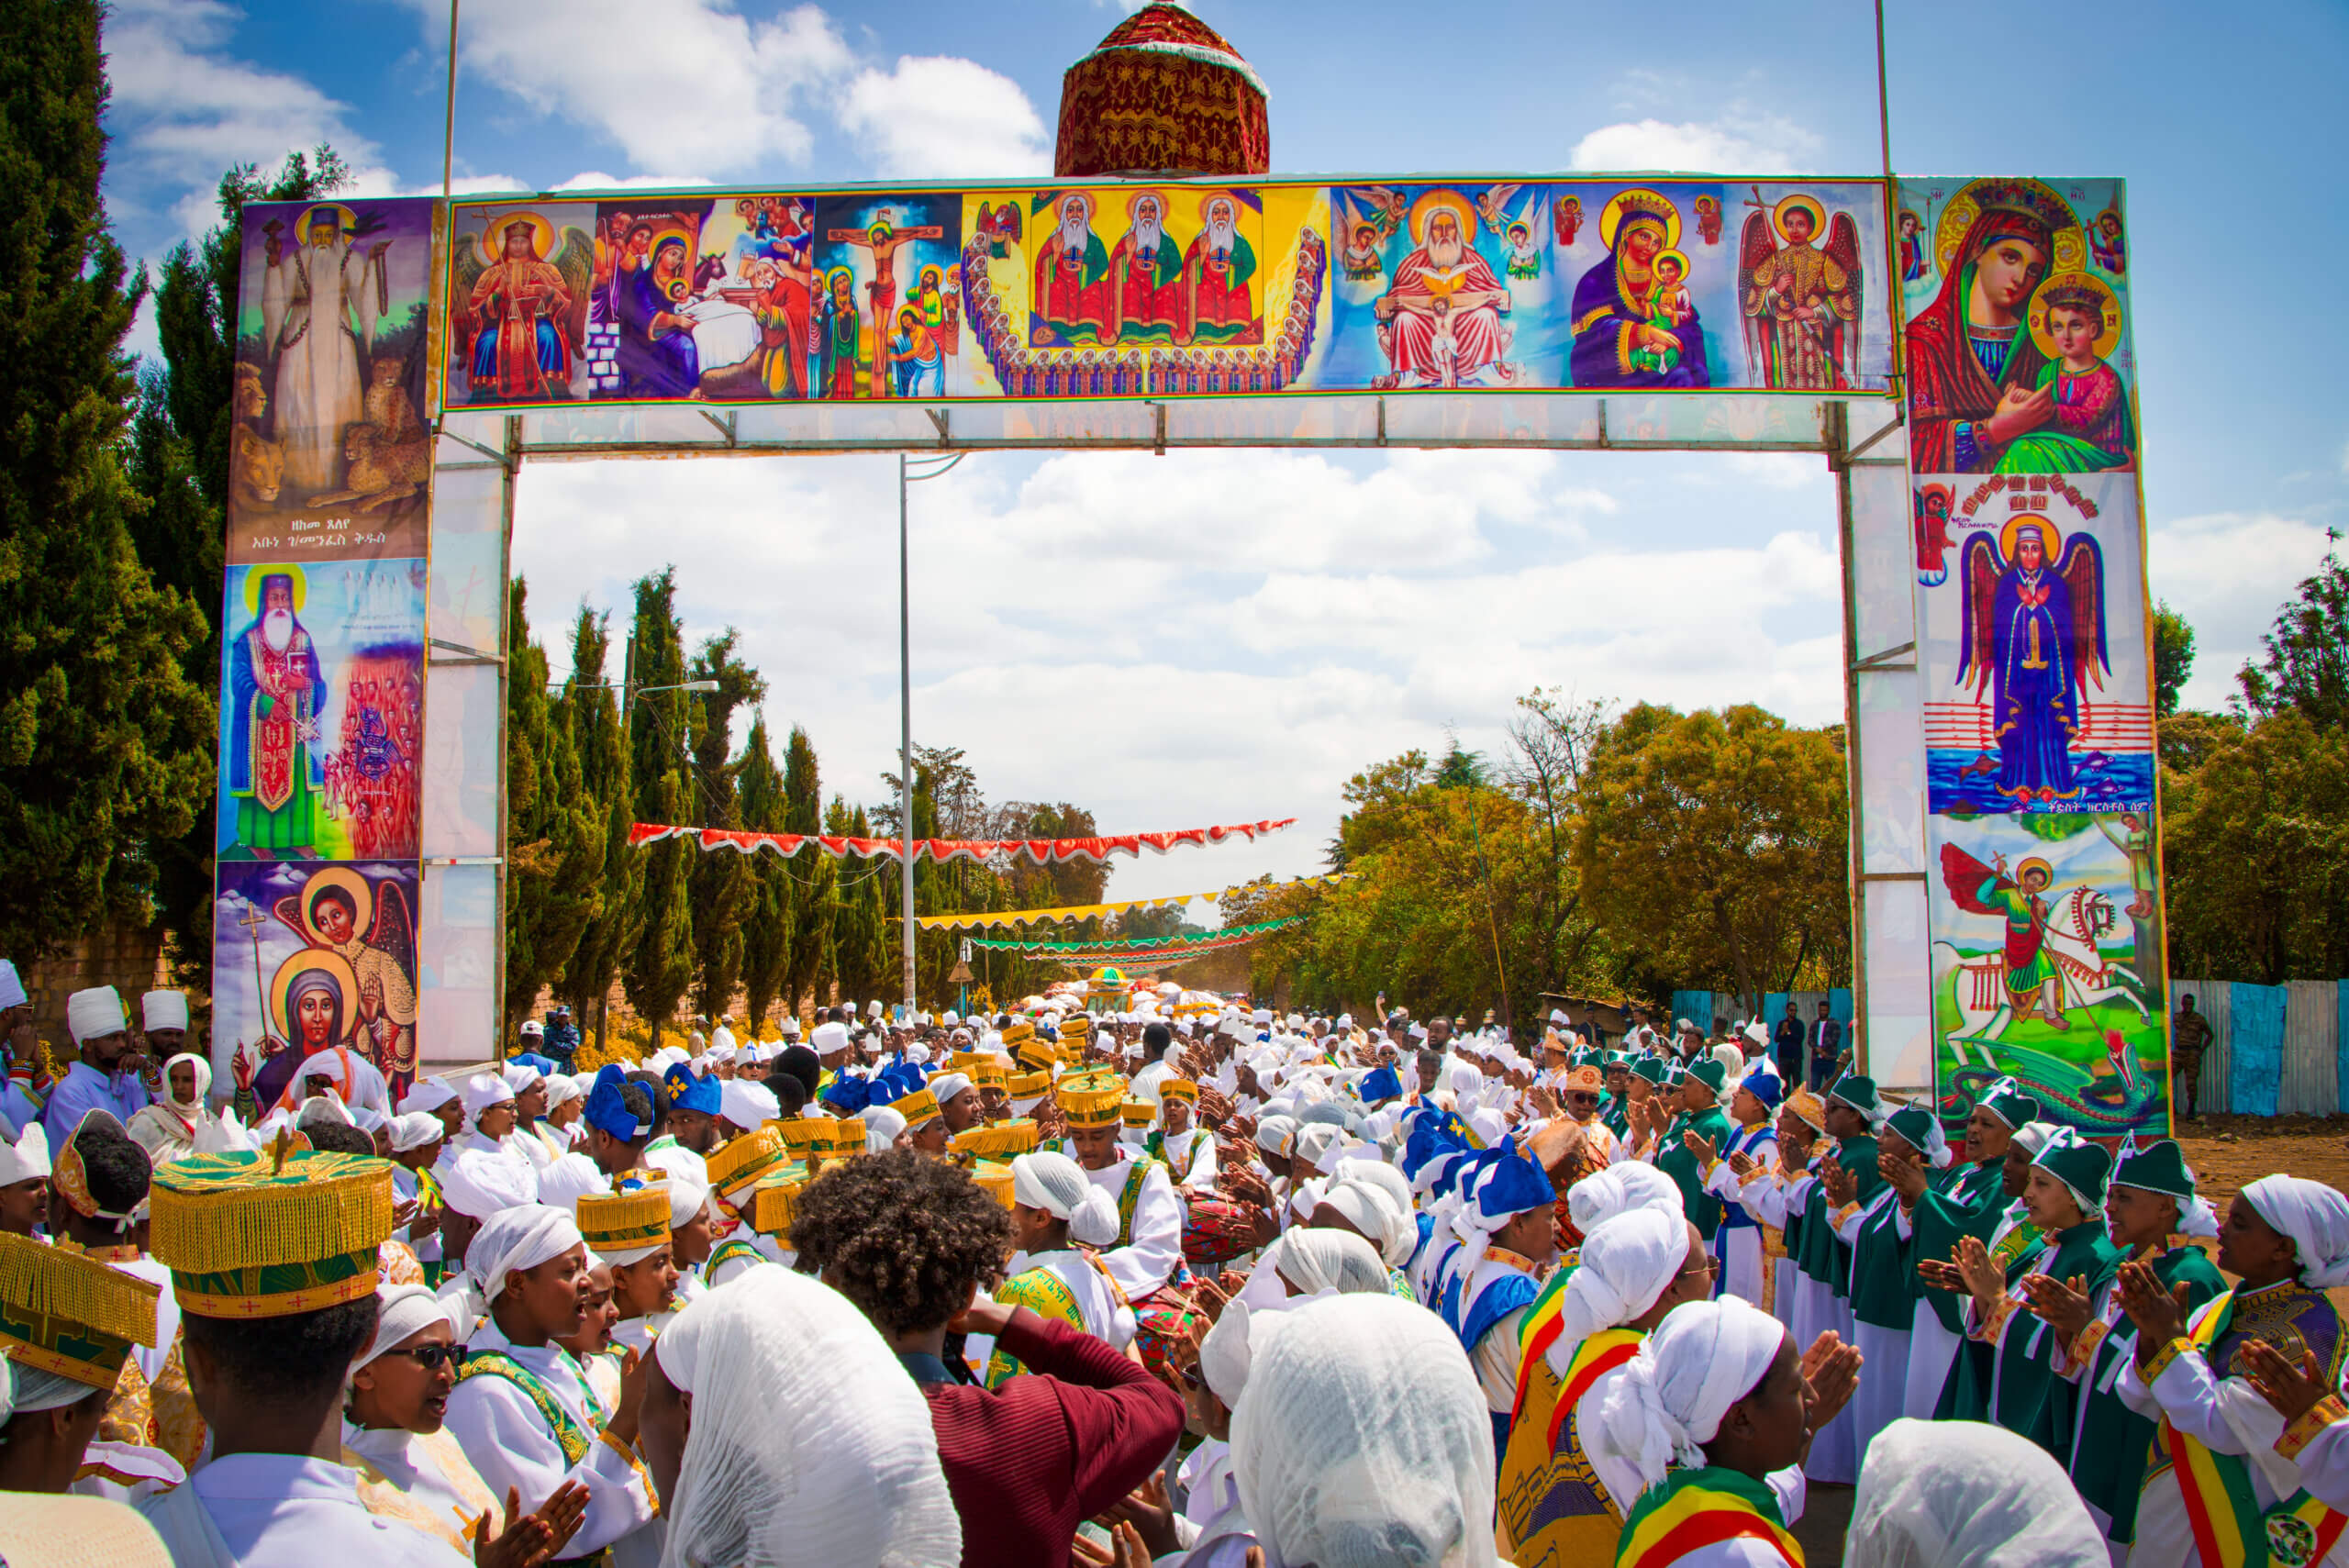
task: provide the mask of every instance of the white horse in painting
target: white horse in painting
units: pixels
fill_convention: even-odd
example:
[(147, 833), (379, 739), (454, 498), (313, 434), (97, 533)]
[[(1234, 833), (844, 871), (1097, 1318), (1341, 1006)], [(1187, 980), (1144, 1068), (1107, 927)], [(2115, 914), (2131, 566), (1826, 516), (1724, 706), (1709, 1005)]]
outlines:
[[(2066, 1010), (2095, 1006), (2119, 997), (2135, 1007), (2143, 1018), (2150, 1018), (2133, 970), (2103, 957), (2098, 941), (2117, 927), (2118, 911), (2111, 898), (2092, 888), (2075, 888), (2050, 906), (2044, 941), (2062, 980), (2061, 1006)], [(1936, 984), (1954, 974), (1954, 995), (1962, 1023), (1947, 1039), (1964, 1066), (1968, 1045), (1981, 1047), (1985, 1066), (1998, 1066), (1987, 1048), (2014, 1020), (2005, 984), (2008, 966), (2002, 949), (1968, 960), (1945, 940), (1932, 942)]]

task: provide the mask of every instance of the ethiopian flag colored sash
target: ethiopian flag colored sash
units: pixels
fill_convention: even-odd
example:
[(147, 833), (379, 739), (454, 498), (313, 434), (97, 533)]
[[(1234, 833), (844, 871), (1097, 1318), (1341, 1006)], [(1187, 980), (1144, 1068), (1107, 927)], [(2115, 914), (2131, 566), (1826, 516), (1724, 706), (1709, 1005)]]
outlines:
[[(2300, 1568), (2321, 1562), (2340, 1539), (2349, 1518), (2313, 1498), (2304, 1488), (2263, 1512), (2257, 1505), (2247, 1462), (2243, 1456), (2216, 1453), (2164, 1419), (2161, 1429), (2204, 1568)], [(2205, 1353), (2231, 1320), (2233, 1292), (2222, 1294), (2187, 1337), (2195, 1352)]]
[(1524, 1407), (1528, 1384), (1526, 1373), (1557, 1339), (1562, 1329), (1562, 1310), (1565, 1288), (1576, 1266), (1569, 1261), (1554, 1272), (1527, 1310), (1520, 1325), (1520, 1359), (1516, 1407), (1511, 1415), (1512, 1427)]
[(1577, 1347), (1562, 1381), (1549, 1423), (1548, 1444), (1554, 1452), (1561, 1429), (1581, 1397), (1602, 1373), (1624, 1364), (1635, 1356), (1646, 1335), (1631, 1329), (1609, 1329), (1590, 1336)]
[(1147, 1158), (1136, 1158), (1132, 1162), (1118, 1200), (1120, 1226), (1117, 1245), (1122, 1247), (1132, 1245), (1132, 1227), (1139, 1198), (1150, 1172), (1156, 1167), (1156, 1162)]
[(585, 1458), (595, 1437), (569, 1414), (535, 1373), (513, 1358), (496, 1351), (479, 1351), (468, 1355), (456, 1377), (459, 1383), (479, 1376), (495, 1376), (510, 1383), (525, 1396), (549, 1428), (559, 1445), (567, 1466), (575, 1466)]
[(1672, 1472), (1664, 1484), (1646, 1491), (1626, 1518), (1615, 1562), (1618, 1568), (1666, 1568), (1704, 1547), (1734, 1539), (1748, 1539), (1778, 1554), (1790, 1568), (1805, 1568), (1801, 1546), (1780, 1522), (1776, 1497), (1766, 1485), (1733, 1470), (1709, 1466), (1701, 1469)]

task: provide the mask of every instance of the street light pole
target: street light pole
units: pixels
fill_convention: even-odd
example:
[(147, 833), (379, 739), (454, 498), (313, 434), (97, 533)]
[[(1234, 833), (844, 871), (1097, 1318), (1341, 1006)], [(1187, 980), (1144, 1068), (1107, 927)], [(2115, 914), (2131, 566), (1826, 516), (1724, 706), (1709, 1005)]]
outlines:
[(916, 929), (914, 869), (910, 699), (910, 626), (907, 488), (911, 483), (938, 477), (960, 463), (963, 452), (912, 459), (901, 451), (899, 462), (900, 628), (901, 716), (900, 824), (902, 990), (906, 1014), (909, 1018), (916, 1012)]

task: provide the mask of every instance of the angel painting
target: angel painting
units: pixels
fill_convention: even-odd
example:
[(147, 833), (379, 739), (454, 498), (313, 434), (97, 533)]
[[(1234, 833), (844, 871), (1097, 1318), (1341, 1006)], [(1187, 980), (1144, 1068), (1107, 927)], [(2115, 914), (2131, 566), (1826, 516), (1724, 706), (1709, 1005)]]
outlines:
[(1353, 200), (1345, 190), (1333, 190), (1333, 229), (1345, 242), (1341, 250), (1341, 264), (1345, 277), (1351, 282), (1375, 284), (1384, 282), (1384, 268), (1379, 250), (1399, 226), (1400, 211), (1388, 198), (1394, 193), (1377, 189), (1353, 193)]
[(1987, 691), (1996, 757), (1986, 751), (1963, 773), (1988, 774), (1998, 794), (2017, 807), (2076, 799), (2081, 794), (2073, 750), (2081, 738), (2087, 692), (2110, 673), (2104, 600), (2104, 562), (2096, 539), (2084, 532), (2065, 539), (2047, 518), (2032, 513), (2010, 517), (1996, 539), (1986, 531), (1967, 538), (1960, 556), (1960, 585), (1965, 600), (1957, 683), (1978, 699)]
[[(1757, 187), (1748, 206), (1754, 209), (1742, 228), (1740, 251), (1740, 288), (1749, 363), (1756, 383), (1774, 390), (1842, 390), (1858, 377), (1864, 282), (1857, 227), (1850, 213), (1837, 213), (1831, 225), (1821, 204), (1809, 195), (1789, 195), (1774, 205), (1762, 202)], [(1823, 249), (1814, 243), (1823, 230), (1827, 238)]]
[(1708, 246), (1719, 244), (1723, 230), (1723, 218), (1718, 198), (1709, 195), (1698, 195), (1693, 204), (1700, 238)]
[(990, 259), (1002, 260), (1008, 256), (1009, 245), (1021, 239), (1021, 213), (1018, 201), (1007, 199), (998, 206), (992, 207), (983, 200), (974, 220), (974, 234), (986, 243)]
[[(416, 1027), (419, 1012), (417, 985), (415, 928), (406, 892), (396, 880), (372, 881), (349, 865), (329, 865), (312, 874), (298, 892), (278, 899), (271, 912), (315, 949), (332, 953), (348, 965), (354, 995), (341, 1000), (340, 1034), (329, 1043), (352, 1045), (385, 1075), (395, 1095), (412, 1080), (417, 1062)], [(295, 1063), (274, 1057), (261, 1070), (263, 1081), (278, 1067), (282, 1078), (291, 1077)]]
[(595, 264), (593, 241), (584, 230), (565, 227), (558, 241), (552, 224), (537, 212), (522, 211), (486, 222), (478, 247), (459, 244), (453, 260), (452, 299), (463, 302), (452, 311), (471, 346), (463, 360), (473, 402), (540, 402), (569, 397), (577, 353), (584, 341)]

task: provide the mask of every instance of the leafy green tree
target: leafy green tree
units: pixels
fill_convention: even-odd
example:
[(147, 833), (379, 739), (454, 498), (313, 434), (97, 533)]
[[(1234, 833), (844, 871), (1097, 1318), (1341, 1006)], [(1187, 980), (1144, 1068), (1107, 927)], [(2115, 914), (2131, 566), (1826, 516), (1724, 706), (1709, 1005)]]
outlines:
[[(741, 977), (750, 1028), (754, 1033), (785, 985), (795, 922), (790, 898), (794, 889), (788, 862), (763, 851), (742, 858), (750, 863), (751, 892), (742, 922)], [(782, 833), (788, 808), (785, 776), (773, 761), (763, 712), (752, 721), (738, 767), (740, 814), (745, 829)]]
[[(837, 909), (833, 892), (840, 868), (829, 856), (807, 850), (788, 863), (792, 926), (785, 984), (785, 1006), (796, 1013), (803, 996), (821, 1006), (824, 988), (833, 973), (833, 925)], [(784, 770), (784, 819), (782, 832), (810, 836), (827, 831), (818, 755), (806, 730), (795, 725), (787, 740)]]
[[(630, 656), (629, 735), (637, 821), (674, 824), (691, 822), (687, 769), (691, 763), (688, 695), (679, 688), (686, 678), (682, 628), (674, 610), (674, 572), (672, 567), (638, 581)], [(690, 859), (701, 851), (674, 838), (634, 851), (643, 862), (633, 938), (621, 960), (621, 984), (629, 1003), (651, 1027), (653, 1048), (696, 976)]]
[(2328, 552), (2321, 571), (2300, 583), (2296, 598), (2283, 606), (2274, 628), (2263, 638), (2264, 654), (2256, 663), (2245, 663), (2238, 676), (2242, 703), (2254, 715), (2265, 717), (2286, 711), (2298, 712), (2320, 728), (2339, 728), (2349, 722), (2349, 568), (2338, 554), (2339, 529), (2327, 530), (2336, 548)]
[(2196, 634), (2191, 625), (2165, 601), (2154, 608), (2153, 630), (2156, 719), (2176, 713), (2183, 686), (2190, 677), (2195, 657)]
[(580, 801), (593, 817), (603, 851), (595, 908), (556, 984), (556, 995), (572, 1006), (583, 1030), (592, 1028), (602, 1043), (610, 991), (625, 954), (636, 940), (636, 909), (642, 873), (640, 855), (628, 841), (636, 813), (631, 768), (618, 695), (606, 684), (609, 639), (607, 617), (581, 606), (573, 627), (571, 674), (558, 701), (559, 723), (568, 733), (580, 766)]
[[(843, 1000), (890, 999), (897, 994), (895, 973), (885, 969), (884, 901), (896, 891), (894, 863), (884, 859), (866, 862), (849, 862), (832, 885), (832, 975)], [(852, 806), (836, 795), (826, 812), (825, 833), (834, 836), (874, 837), (865, 809)]]
[(2337, 977), (2349, 973), (2349, 925), (2339, 915), (2349, 904), (2349, 727), (2320, 725), (2299, 712), (2286, 710), (2244, 726), (2213, 728), (2195, 766), (2174, 767), (2164, 763), (2162, 842), (2171, 972), (2178, 974), (2232, 976), (2276, 985), (2290, 979)]
[(31, 0), (0, 8), (0, 354), (8, 368), (0, 380), (0, 949), (21, 960), (50, 952), (109, 917), (153, 920), (159, 884), (152, 846), (185, 839), (213, 790), (216, 705), (182, 662), (205, 637), (205, 616), (184, 594), (159, 585), (137, 554), (128, 525), (139, 507), (119, 456), (133, 385), (121, 344), (141, 295), (106, 225), (99, 195), (105, 158), (102, 7), (93, 0)]
[(563, 972), (601, 908), (607, 844), (603, 814), (584, 787), (583, 766), (568, 719), (548, 698), (548, 662), (543, 646), (529, 635), (525, 581), (518, 576), (511, 584), (508, 618), (507, 801), (507, 886), (505, 1021), (509, 1033), (526, 1018), (541, 988)]
[[(717, 690), (693, 695), (689, 714), (694, 758), (691, 825), (733, 828), (742, 826), (737, 785), (738, 763), (729, 757), (732, 715), (739, 706), (763, 698), (765, 681), (735, 655), (739, 636), (731, 628), (705, 640), (689, 667), (689, 681), (716, 683)], [(743, 923), (755, 895), (755, 878), (750, 858), (730, 852), (697, 853), (691, 869), (694, 938), (697, 962), (694, 989), (696, 1009), (715, 1021), (727, 1012), (740, 980), (744, 949)]]

